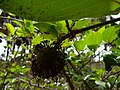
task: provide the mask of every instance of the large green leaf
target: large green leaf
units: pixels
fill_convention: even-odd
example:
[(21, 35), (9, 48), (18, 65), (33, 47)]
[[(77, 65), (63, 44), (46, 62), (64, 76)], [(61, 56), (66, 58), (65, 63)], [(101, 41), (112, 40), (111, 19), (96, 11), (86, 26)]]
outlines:
[(77, 51), (81, 51), (83, 48), (84, 50), (85, 44), (84, 40), (79, 40), (81, 41), (76, 41), (75, 40), (74, 45)]
[(58, 28), (57, 30), (57, 25), (53, 23), (47, 22), (41, 22), (36, 24), (37, 28), (39, 28), (40, 31), (44, 33), (50, 34), (56, 37), (57, 37), (60, 30)]
[[(33, 20), (42, 21), (55, 21), (69, 19), (78, 19), (86, 17), (98, 17), (107, 15), (113, 13), (113, 12), (118, 13), (120, 10), (120, 3), (119, 5), (120, 0), (0, 0), (0, 8), (1, 8), (5, 10), (13, 13), (24, 18)], [(117, 1), (119, 2), (116, 2)]]
[(118, 31), (120, 28), (118, 24), (117, 26), (115, 26), (109, 27), (104, 30), (102, 34), (102, 38), (105, 42), (110, 43), (117, 37), (119, 32)]
[(101, 43), (102, 39), (101, 33), (99, 31), (97, 32), (90, 33), (90, 35), (89, 35), (85, 38), (85, 42), (86, 44), (89, 48), (89, 49), (93, 50), (92, 49), (96, 50), (100, 43)]
[(83, 19), (85, 20), (80, 20), (76, 22), (75, 27), (77, 29), (83, 28), (90, 24), (90, 19)]

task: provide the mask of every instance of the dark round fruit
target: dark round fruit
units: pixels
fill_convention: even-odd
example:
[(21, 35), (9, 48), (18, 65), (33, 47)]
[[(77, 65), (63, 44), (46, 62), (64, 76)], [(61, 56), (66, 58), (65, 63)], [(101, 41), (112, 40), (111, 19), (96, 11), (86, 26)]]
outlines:
[(58, 50), (53, 47), (52, 47), (46, 46), (48, 47), (44, 47), (40, 49), (38, 49), (38, 50), (36, 54), (37, 55), (33, 55), (31, 67), (31, 69), (33, 76), (39, 76), (37, 77), (47, 78), (54, 77), (61, 73), (61, 72), (64, 68), (65, 64), (65, 55), (62, 51)]

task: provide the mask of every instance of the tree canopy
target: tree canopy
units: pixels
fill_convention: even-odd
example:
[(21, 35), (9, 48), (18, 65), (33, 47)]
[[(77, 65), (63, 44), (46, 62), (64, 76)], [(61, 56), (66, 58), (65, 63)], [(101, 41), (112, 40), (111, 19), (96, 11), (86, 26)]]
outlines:
[(56, 90), (119, 90), (120, 88), (120, 41), (120, 23), (116, 21), (120, 21), (120, 17), (115, 18), (113, 15), (119, 15), (120, 11), (120, 0), (0, 0), (0, 44), (3, 44), (3, 40), (6, 45), (3, 47), (5, 51), (1, 51), (0, 68), (0, 89), (3, 90)]

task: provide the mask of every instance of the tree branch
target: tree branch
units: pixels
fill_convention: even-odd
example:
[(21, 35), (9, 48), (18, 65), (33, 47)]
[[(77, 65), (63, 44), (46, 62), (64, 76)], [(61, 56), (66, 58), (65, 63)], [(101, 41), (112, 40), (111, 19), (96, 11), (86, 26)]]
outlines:
[(66, 26), (69, 32), (71, 32), (71, 30), (68, 20), (65, 20), (66, 24)]
[(78, 71), (76, 67), (75, 68), (75, 64), (74, 66), (70, 60), (67, 60), (68, 62), (74, 70), (78, 75), (82, 75), (82, 74), (79, 69)]
[(71, 30), (71, 32), (70, 32), (64, 36), (63, 36), (59, 39), (57, 39), (59, 40), (55, 42), (56, 46), (59, 46), (62, 42), (63, 41), (67, 38), (75, 37), (75, 35), (89, 30), (95, 28), (109, 24), (115, 22), (120, 21), (120, 18), (115, 19), (111, 20), (101, 23), (97, 24), (83, 28), (79, 29)]
[(79, 21), (77, 20), (72, 20), (72, 24), (70, 28), (72, 29), (74, 27), (76, 23), (76, 21)]
[(22, 82), (29, 84), (31, 86), (37, 87), (42, 89), (53, 90), (51, 88), (42, 86), (37, 84), (34, 84), (29, 81), (26, 81), (22, 79), (18, 78), (16, 79), (19, 80)]
[(115, 75), (120, 75), (120, 71), (116, 71), (118, 72), (110, 73), (106, 76), (102, 77), (102, 81), (104, 81), (110, 77), (110, 76)]
[(63, 73), (66, 79), (66, 80), (68, 83), (71, 90), (75, 90), (72, 82), (70, 77), (67, 75), (65, 70), (63, 70)]
[(110, 88), (110, 90), (113, 90), (114, 86), (116, 82), (119, 77), (119, 74), (118, 74)]
[(4, 16), (0, 16), (0, 19), (4, 19), (15, 20), (23, 23), (23, 20), (11, 17), (9, 18)]

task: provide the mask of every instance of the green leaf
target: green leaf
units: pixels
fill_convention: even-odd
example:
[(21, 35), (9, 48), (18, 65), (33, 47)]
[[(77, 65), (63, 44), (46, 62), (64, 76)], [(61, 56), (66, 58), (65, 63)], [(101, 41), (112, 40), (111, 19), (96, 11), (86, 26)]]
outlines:
[(14, 30), (15, 30), (12, 24), (8, 23), (6, 23), (6, 26), (11, 35), (14, 35)]
[(66, 24), (64, 20), (56, 22), (57, 25), (61, 31), (61, 33), (68, 33), (68, 28), (67, 30)]
[(31, 37), (32, 35), (32, 33), (27, 29), (23, 26), (21, 27), (16, 30), (16, 35), (17, 33), (18, 37)]
[(49, 34), (42, 34), (39, 36), (35, 36), (37, 37), (33, 38), (32, 43), (34, 45), (40, 44), (41, 41), (47, 40), (51, 41), (49, 40), (53, 40), (57, 39), (53, 36)]
[(112, 67), (110, 66), (117, 65), (117, 63), (116, 58), (118, 57), (112, 54), (111, 55), (107, 54), (109, 55), (105, 55), (103, 58), (104, 64), (105, 62), (105, 67), (106, 71), (111, 71), (112, 69)]
[(94, 82), (97, 83), (95, 84), (105, 87), (105, 82), (98, 80)]
[(112, 42), (118, 35), (118, 31), (120, 28), (116, 26), (111, 26), (113, 27), (109, 27), (104, 30), (102, 34), (102, 37), (105, 42), (108, 43)]
[(11, 67), (9, 70), (14, 73), (18, 73), (22, 71), (23, 68), (18, 65), (17, 66)]
[(86, 27), (88, 24), (89, 26), (90, 20), (91, 19), (85, 19), (77, 21), (74, 28), (78, 29)]
[(119, 90), (120, 88), (120, 80), (117, 84), (117, 89)]
[(119, 3), (120, 1), (118, 1), (118, 3), (113, 0), (0, 0), (0, 8), (4, 9), (5, 10), (13, 13), (23, 18), (34, 20), (41, 21), (56, 21), (70, 19), (78, 19), (88, 17), (99, 17), (115, 13), (118, 13), (120, 11), (120, 7)]
[(58, 38), (50, 34), (42, 34), (39, 36), (44, 38), (42, 39), (52, 40), (56, 40), (54, 39)]
[(26, 73), (30, 71), (30, 68), (23, 68), (22, 71), (22, 73)]
[(102, 39), (101, 33), (97, 32), (92, 32), (94, 33), (90, 33), (87, 37), (86, 35), (85, 41), (86, 45), (90, 48), (89, 49), (93, 50), (92, 49), (96, 50), (100, 43), (101, 43)]
[(1, 9), (0, 11), (0, 15), (1, 15), (3, 11)]
[(114, 60), (118, 57), (112, 54), (111, 55), (107, 54), (109, 55), (105, 55), (103, 58), (103, 61), (108, 65), (110, 66), (115, 65), (116, 65), (116, 60)]
[(75, 47), (78, 52), (84, 49), (85, 45), (85, 44), (84, 40), (79, 40), (81, 41), (75, 41), (74, 44)]
[(33, 37), (32, 44), (35, 45), (40, 44), (41, 41), (43, 41), (43, 37), (37, 36), (34, 38)]
[(12, 20), (12, 22), (16, 24), (21, 27), (22, 27), (22, 23), (16, 20)]
[(45, 33), (50, 34), (56, 37), (58, 36), (58, 32), (60, 32), (55, 28), (57, 28), (56, 24), (48, 22), (42, 22), (34, 24), (38, 27), (41, 32)]
[(72, 43), (68, 40), (70, 39), (68, 39), (64, 40), (64, 42), (62, 43), (62, 47), (67, 47), (72, 45)]
[(113, 42), (113, 44), (120, 45), (120, 38), (117, 39)]
[(24, 26), (26, 31), (30, 33), (34, 33), (34, 29), (33, 22), (29, 20), (24, 19)]

